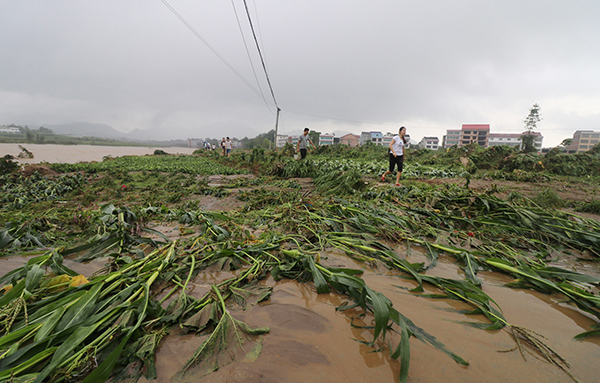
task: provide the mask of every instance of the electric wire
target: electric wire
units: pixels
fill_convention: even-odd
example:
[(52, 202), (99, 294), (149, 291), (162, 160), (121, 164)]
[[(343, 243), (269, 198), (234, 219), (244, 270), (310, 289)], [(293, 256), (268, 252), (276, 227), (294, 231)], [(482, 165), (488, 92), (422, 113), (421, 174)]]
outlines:
[(255, 93), (266, 102), (267, 102), (266, 98), (253, 86), (230, 64), (195, 30), (166, 0), (160, 0), (181, 22), (201, 41), (235, 74)]
[(270, 106), (267, 101), (265, 97), (259, 80), (254, 66), (251, 57), (246, 40), (244, 36), (243, 30), (241, 26), (237, 11), (233, 0), (231, 2), (235, 16), (245, 49), (251, 66), (254, 77), (256, 81), (264, 102), (266, 106), (270, 109)]
[(278, 110), (280, 110), (280, 109), (276, 100), (272, 86), (267, 71), (266, 67), (260, 47), (256, 36), (247, 5), (246, 0), (243, 0), (246, 12), (250, 26), (255, 42), (261, 61), (268, 85), (269, 85), (270, 90), (274, 103)]

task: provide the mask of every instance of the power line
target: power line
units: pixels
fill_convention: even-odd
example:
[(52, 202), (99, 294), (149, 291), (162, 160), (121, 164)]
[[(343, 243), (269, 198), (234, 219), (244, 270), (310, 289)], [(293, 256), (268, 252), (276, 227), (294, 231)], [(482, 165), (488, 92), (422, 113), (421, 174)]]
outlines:
[(270, 106), (267, 102), (265, 98), (259, 81), (256, 73), (246, 41), (240, 22), (235, 5), (233, 0), (231, 0), (231, 2), (234, 12), (238, 26), (245, 48), (253, 73), (262, 97), (264, 102), (268, 109)]
[(199, 34), (170, 4), (165, 0), (160, 0), (181, 22), (201, 41), (235, 74), (255, 93), (262, 99), (267, 102), (264, 96), (257, 90), (230, 64)]
[(269, 78), (263, 57), (258, 42), (247, 6), (246, 0), (243, 0), (246, 12), (250, 26), (255, 42), (261, 61), (268, 85), (269, 85), (270, 90), (274, 103), (278, 110), (280, 110), (280, 109), (275, 98), (274, 92)]

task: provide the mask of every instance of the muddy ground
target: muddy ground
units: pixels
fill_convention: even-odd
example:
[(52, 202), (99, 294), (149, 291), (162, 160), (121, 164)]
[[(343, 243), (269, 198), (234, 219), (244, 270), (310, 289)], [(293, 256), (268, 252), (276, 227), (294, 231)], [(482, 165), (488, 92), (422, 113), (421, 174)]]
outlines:
[[(246, 310), (233, 311), (233, 315), (253, 327), (270, 327), (270, 332), (263, 337), (263, 351), (255, 363), (232, 363), (205, 377), (197, 378), (197, 382), (315, 382), (398, 382), (400, 363), (390, 359), (388, 345), (379, 343), (380, 353), (360, 342), (369, 341), (371, 321), (350, 310), (343, 312), (335, 309), (347, 299), (339, 294), (317, 294), (313, 286), (288, 280), (278, 281), (268, 278), (263, 283), (273, 287), (273, 293), (269, 299)], [(470, 327), (462, 322), (486, 323), (485, 317), (474, 315), (467, 316), (459, 311), (473, 309), (463, 302), (423, 298), (407, 293), (415, 283), (401, 278), (401, 274), (383, 269), (365, 269), (364, 278), (370, 286), (388, 296), (398, 310), (470, 362), (469, 367), (461, 367), (444, 354), (415, 339), (411, 339), (411, 362), (409, 382), (572, 382), (565, 373), (532, 354), (526, 354), (524, 359), (514, 348), (515, 344), (507, 330), (486, 331)], [(600, 339), (596, 337), (581, 341), (573, 341), (573, 336), (589, 329), (595, 321), (559, 296), (542, 294), (534, 291), (508, 288), (503, 285), (513, 279), (508, 275), (492, 272), (482, 272), (483, 288), (504, 310), (505, 317), (513, 324), (529, 328), (544, 335), (549, 345), (572, 364), (571, 372), (582, 382), (596, 382), (600, 373)], [(501, 197), (513, 191), (532, 197), (546, 189), (552, 189), (564, 201), (588, 201), (600, 195), (597, 185), (553, 181), (540, 183), (472, 179), (469, 188), (479, 192), (495, 189)], [(154, 382), (167, 383), (205, 339), (190, 334), (181, 336), (174, 330), (161, 344), (156, 360), (158, 379)], [(233, 188), (226, 197), (193, 196), (205, 210), (229, 212), (245, 204), (236, 198), (237, 193), (250, 188)], [(460, 279), (465, 276), (452, 257), (441, 255), (437, 266), (426, 272), (432, 275)], [(216, 272), (200, 274), (190, 285), (200, 294), (209, 286), (222, 280), (229, 275)], [(323, 262), (329, 266), (365, 268), (341, 254), (333, 252), (320, 255)], [(397, 252), (413, 263), (425, 260), (425, 254), (416, 247), (409, 254), (403, 244), (396, 244)], [(180, 238), (184, 232), (181, 224), (153, 225), (172, 239)], [(253, 176), (212, 176), (208, 177), (209, 187), (225, 186), (238, 177), (254, 178)], [(26, 259), (11, 257), (0, 259), (0, 271), (4, 272), (24, 263)], [(68, 264), (88, 277), (103, 266), (96, 261), (79, 266)], [(464, 185), (465, 179), (403, 180), (438, 185), (449, 183)], [(53, 175), (44, 164), (26, 168), (28, 172)], [(311, 179), (296, 179), (303, 191), (315, 189)], [(600, 220), (600, 216), (578, 213), (583, 216)], [(393, 336), (392, 345), (397, 344), (399, 336)], [(371, 187), (383, 185), (374, 179)]]

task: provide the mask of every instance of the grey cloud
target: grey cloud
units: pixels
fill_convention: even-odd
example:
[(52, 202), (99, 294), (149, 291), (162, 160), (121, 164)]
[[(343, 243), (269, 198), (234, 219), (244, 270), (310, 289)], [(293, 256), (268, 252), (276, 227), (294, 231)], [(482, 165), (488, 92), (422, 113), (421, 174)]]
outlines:
[[(531, 105), (538, 101), (545, 119), (539, 124), (547, 145), (556, 145), (576, 129), (600, 129), (600, 116), (589, 104), (600, 103), (600, 55), (598, 51), (600, 7), (596, 2), (528, 1), (481, 2), (477, 1), (328, 1), (278, 2), (264, 0), (249, 4), (277, 101), (282, 109), (281, 132), (288, 133), (309, 125), (318, 130), (358, 132), (363, 129), (394, 130), (394, 126), (408, 124), (417, 135), (443, 135), (446, 129), (459, 127), (463, 123), (490, 123), (494, 131), (519, 131)], [(270, 108), (161, 3), (135, 0), (95, 2), (64, 1), (53, 3), (41, 1), (7, 2), (0, 17), (0, 98), (0, 123), (38, 124), (83, 121), (107, 124), (126, 132), (137, 128), (165, 136), (221, 136), (226, 129), (230, 136), (252, 136), (274, 128), (274, 107)], [(171, 0), (170, 4), (257, 90), (257, 87), (230, 3)], [(237, 10), (264, 97), (272, 103), (242, 7), (237, 3)]]

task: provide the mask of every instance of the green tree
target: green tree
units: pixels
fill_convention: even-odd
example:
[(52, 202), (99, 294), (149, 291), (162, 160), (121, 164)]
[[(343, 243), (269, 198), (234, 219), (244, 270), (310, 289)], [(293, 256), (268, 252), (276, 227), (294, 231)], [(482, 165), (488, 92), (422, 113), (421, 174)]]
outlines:
[(309, 137), (315, 146), (319, 147), (319, 139), (321, 132), (319, 132), (311, 130), (308, 135), (309, 135)]
[(534, 131), (537, 127), (537, 123), (542, 120), (540, 112), (540, 107), (536, 102), (530, 110), (529, 114), (524, 121), (525, 125), (525, 131), (521, 137), (522, 144), (521, 148), (521, 152), (528, 153), (537, 151), (534, 145), (535, 136)]
[(571, 138), (567, 138), (563, 140), (560, 144), (560, 146), (566, 147), (571, 145), (572, 144), (572, 140), (574, 139)]

